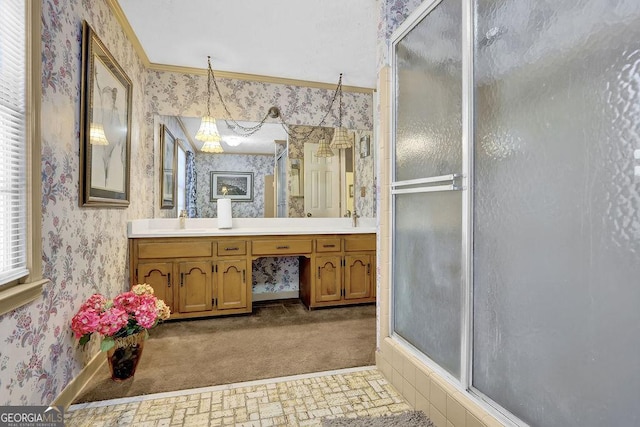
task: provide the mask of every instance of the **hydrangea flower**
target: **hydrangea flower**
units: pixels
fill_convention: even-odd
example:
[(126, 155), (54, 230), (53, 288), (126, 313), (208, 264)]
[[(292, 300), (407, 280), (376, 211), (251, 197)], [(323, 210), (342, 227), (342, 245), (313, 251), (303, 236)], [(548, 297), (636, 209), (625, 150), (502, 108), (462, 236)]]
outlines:
[(147, 284), (139, 284), (132, 287), (130, 291), (124, 292), (109, 300), (99, 294), (95, 294), (88, 298), (82, 305), (71, 321), (71, 329), (81, 345), (86, 344), (95, 332), (102, 337), (101, 348), (104, 352), (115, 346), (115, 339), (127, 337), (141, 332), (145, 332), (154, 327), (160, 322), (170, 317), (170, 310), (164, 302), (154, 296), (152, 287)]

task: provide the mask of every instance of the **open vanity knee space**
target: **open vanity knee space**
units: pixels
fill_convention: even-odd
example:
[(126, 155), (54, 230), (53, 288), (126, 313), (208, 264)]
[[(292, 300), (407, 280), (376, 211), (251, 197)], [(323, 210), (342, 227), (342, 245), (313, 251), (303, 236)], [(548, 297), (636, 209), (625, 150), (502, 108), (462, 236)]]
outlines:
[(165, 301), (170, 308), (174, 319), (248, 313), (252, 313), (252, 261), (261, 257), (299, 257), (299, 295), (304, 304), (310, 308), (375, 302), (375, 289), (376, 235), (373, 227), (342, 226), (341, 221), (320, 221), (300, 226), (290, 219), (283, 221), (269, 219), (265, 228), (265, 220), (239, 220), (232, 229), (218, 230), (212, 220), (192, 221), (191, 228), (182, 229), (173, 227), (175, 219), (161, 220), (134, 220), (129, 224), (130, 284), (147, 283), (153, 287), (157, 296)]

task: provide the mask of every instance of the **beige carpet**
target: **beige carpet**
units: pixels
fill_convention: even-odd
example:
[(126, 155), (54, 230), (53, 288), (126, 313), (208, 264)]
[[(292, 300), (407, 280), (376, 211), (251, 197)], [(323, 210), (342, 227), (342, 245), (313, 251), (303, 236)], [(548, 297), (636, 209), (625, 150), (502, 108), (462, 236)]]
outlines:
[(374, 305), (366, 305), (320, 309), (309, 311), (297, 300), (273, 303), (254, 303), (254, 314), (248, 315), (165, 322), (151, 331), (134, 378), (120, 383), (111, 381), (106, 362), (81, 393), (74, 403), (102, 400), (225, 384), (375, 364), (376, 323)]

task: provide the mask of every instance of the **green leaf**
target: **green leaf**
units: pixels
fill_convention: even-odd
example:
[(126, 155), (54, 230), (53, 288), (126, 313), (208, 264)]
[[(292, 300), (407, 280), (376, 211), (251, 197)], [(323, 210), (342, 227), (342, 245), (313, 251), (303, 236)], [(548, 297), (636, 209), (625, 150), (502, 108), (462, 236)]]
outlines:
[(79, 340), (79, 345), (83, 346), (87, 344), (89, 341), (91, 337), (91, 334), (84, 334)]
[(103, 352), (109, 350), (115, 346), (115, 340), (111, 337), (104, 337), (101, 343), (100, 347)]

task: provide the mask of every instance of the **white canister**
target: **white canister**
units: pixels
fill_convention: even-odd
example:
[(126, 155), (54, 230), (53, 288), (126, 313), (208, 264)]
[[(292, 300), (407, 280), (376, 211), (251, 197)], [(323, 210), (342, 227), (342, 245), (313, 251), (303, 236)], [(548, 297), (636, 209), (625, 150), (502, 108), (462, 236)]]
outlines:
[(219, 229), (227, 229), (232, 228), (232, 216), (231, 199), (225, 198), (221, 198), (217, 200), (217, 225)]

